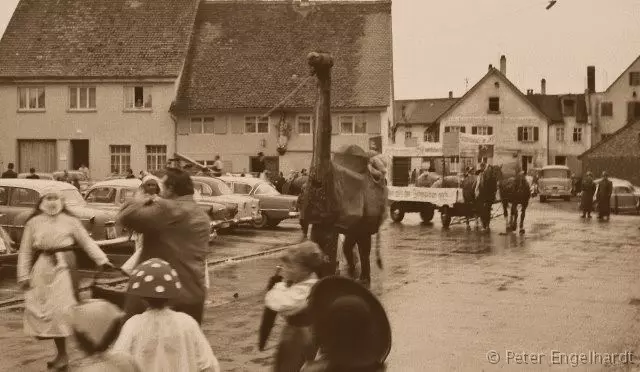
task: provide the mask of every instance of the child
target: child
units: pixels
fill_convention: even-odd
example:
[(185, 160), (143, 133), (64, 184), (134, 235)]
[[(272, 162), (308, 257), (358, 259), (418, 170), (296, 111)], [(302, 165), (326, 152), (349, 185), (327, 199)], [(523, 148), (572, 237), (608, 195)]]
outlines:
[(283, 259), (284, 267), (283, 275), (286, 282), (279, 282), (266, 294), (265, 303), (268, 308), (286, 317), (287, 323), (283, 331), (279, 345), (276, 353), (274, 371), (279, 372), (299, 371), (306, 362), (314, 359), (317, 350), (311, 329), (311, 323), (307, 311), (307, 298), (313, 286), (318, 280), (317, 272), (323, 266), (323, 254), (317, 245), (309, 240), (288, 249), (287, 253)]
[(80, 349), (88, 356), (72, 363), (70, 370), (80, 372), (142, 372), (132, 356), (124, 353), (117, 353), (105, 352), (117, 337), (120, 329), (120, 321), (124, 314), (118, 307), (104, 300), (90, 300), (73, 308), (71, 314), (71, 324)]
[(167, 262), (157, 258), (152, 258), (139, 265), (134, 271), (129, 282), (128, 293), (143, 298), (148, 304), (148, 309), (143, 313), (132, 317), (125, 323), (113, 349), (131, 354), (141, 367), (143, 371), (156, 372), (203, 372), (220, 372), (219, 364), (197, 322), (187, 314), (176, 312), (167, 307), (168, 300), (177, 297), (182, 286), (178, 279), (177, 273)]

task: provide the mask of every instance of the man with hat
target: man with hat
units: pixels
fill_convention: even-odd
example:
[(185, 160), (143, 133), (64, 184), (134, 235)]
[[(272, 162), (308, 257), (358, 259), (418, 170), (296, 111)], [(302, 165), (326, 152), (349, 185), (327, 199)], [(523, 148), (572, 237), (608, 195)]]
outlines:
[(593, 200), (596, 187), (593, 178), (592, 172), (588, 171), (582, 183), (582, 190), (580, 208), (582, 212), (581, 218), (591, 218), (591, 213), (593, 209)]
[(320, 357), (306, 365), (300, 372), (381, 372), (386, 369), (385, 362), (391, 348), (391, 328), (383, 306), (369, 290), (352, 280), (342, 277), (333, 276), (322, 279), (314, 287), (309, 297), (309, 305), (312, 317), (313, 327), (320, 350)]
[(597, 189), (596, 195), (596, 199), (598, 206), (598, 220), (602, 220), (605, 218), (609, 221), (610, 215), (610, 199), (612, 192), (612, 182), (609, 180), (607, 171), (602, 171), (602, 178)]

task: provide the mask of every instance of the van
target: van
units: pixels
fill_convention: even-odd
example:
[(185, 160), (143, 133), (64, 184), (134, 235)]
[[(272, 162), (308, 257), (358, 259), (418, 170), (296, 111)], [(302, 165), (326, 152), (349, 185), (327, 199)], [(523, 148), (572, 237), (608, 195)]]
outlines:
[(540, 202), (543, 203), (552, 198), (562, 199), (569, 201), (571, 197), (571, 189), (572, 183), (570, 170), (568, 167), (559, 165), (545, 166), (539, 171), (538, 190), (540, 197)]

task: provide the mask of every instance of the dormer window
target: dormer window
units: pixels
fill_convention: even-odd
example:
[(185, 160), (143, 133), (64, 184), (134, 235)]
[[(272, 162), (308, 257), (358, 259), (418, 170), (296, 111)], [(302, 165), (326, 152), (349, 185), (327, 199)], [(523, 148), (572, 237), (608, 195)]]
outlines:
[(500, 102), (499, 97), (490, 97), (489, 100), (488, 104), (489, 104), (488, 112), (491, 113), (499, 113), (500, 111)]
[(563, 102), (563, 108), (564, 116), (572, 116), (572, 117), (576, 115), (575, 110), (575, 101), (570, 99), (568, 99)]
[(629, 82), (630, 86), (640, 86), (640, 73), (639, 71), (629, 72)]

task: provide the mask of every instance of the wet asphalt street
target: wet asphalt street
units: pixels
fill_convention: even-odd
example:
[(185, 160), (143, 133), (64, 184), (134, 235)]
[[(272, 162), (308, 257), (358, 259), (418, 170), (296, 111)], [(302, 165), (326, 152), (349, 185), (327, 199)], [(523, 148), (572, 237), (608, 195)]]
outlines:
[[(536, 200), (529, 206), (524, 235), (502, 235), (504, 223), (501, 217), (493, 220), (491, 234), (467, 230), (463, 225), (453, 225), (447, 232), (441, 229), (437, 216), (433, 225), (422, 225), (417, 214), (408, 214), (402, 224), (386, 224), (382, 233), (384, 270), (374, 269), (372, 286), (387, 309), (393, 329), (393, 344), (388, 371), (442, 371), (545, 370), (598, 371), (635, 370), (621, 363), (618, 353), (635, 353), (640, 364), (640, 285), (638, 244), (640, 220), (638, 216), (612, 216), (611, 221), (581, 220), (576, 210), (576, 203), (556, 202), (541, 204)], [(267, 371), (279, 336), (275, 329), (266, 352), (258, 352), (256, 345), (265, 283), (278, 263), (277, 257), (270, 256), (219, 266), (213, 270), (213, 285), (203, 328), (224, 371)], [(0, 312), (0, 360), (4, 370), (41, 371), (45, 361), (53, 352), (50, 345), (26, 338), (21, 331), (21, 312)], [(224, 237), (211, 248), (216, 256), (257, 251), (299, 239), (299, 230), (294, 224), (286, 224), (274, 231), (239, 230), (233, 237)], [(615, 365), (604, 365), (608, 356), (604, 353), (616, 353)], [(570, 353), (586, 353), (583, 359)]]

